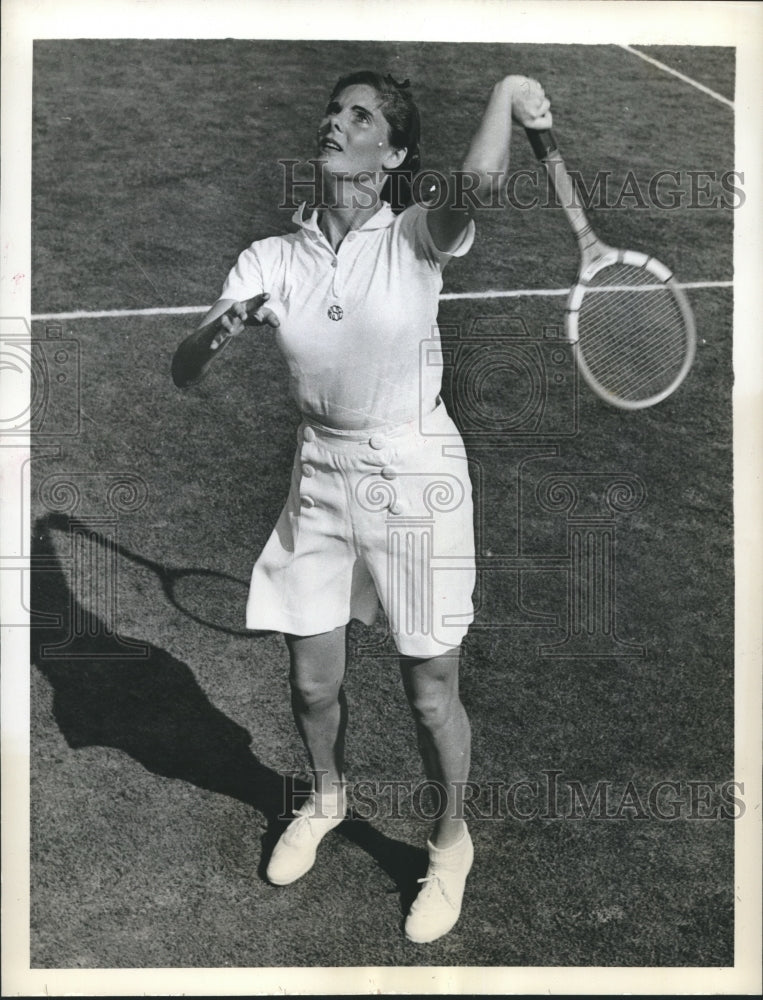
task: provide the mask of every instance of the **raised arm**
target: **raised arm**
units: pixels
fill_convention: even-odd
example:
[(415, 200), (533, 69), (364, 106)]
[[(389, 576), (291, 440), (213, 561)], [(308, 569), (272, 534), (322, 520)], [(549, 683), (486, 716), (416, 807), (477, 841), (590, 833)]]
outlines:
[(512, 75), (504, 78), (494, 86), (477, 130), (473, 137), (463, 163), (460, 179), (453, 173), (448, 180), (448, 197), (441, 206), (430, 210), (427, 219), (431, 235), (437, 247), (446, 252), (455, 249), (459, 244), (474, 213), (475, 204), (490, 204), (496, 191), (501, 189), (506, 182), (509, 167), (512, 121), (533, 129), (550, 129), (552, 124), (550, 105), (541, 85), (537, 81), (523, 76)]

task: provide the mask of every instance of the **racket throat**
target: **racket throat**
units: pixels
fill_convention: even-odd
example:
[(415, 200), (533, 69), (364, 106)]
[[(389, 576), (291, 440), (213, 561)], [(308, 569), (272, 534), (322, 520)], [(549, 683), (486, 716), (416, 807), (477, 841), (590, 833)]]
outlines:
[(580, 231), (575, 232), (581, 257), (580, 271), (584, 272), (593, 265), (597, 265), (606, 260), (610, 261), (617, 256), (617, 251), (601, 241), (591, 229), (590, 225), (586, 223), (586, 227)]
[(547, 153), (543, 161), (558, 202), (564, 211), (568, 221), (577, 241), (582, 260), (582, 269), (599, 262), (614, 251), (596, 236), (588, 220), (579, 194), (558, 150), (554, 149)]

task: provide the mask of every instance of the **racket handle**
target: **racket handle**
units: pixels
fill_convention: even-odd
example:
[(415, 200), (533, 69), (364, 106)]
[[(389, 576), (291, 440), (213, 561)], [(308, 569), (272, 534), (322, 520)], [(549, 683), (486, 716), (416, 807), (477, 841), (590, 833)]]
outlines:
[(550, 153), (558, 149), (555, 137), (552, 130), (537, 130), (529, 128), (525, 128), (528, 139), (536, 156), (540, 161), (544, 161)]
[(581, 251), (584, 255), (592, 251), (597, 245), (607, 250), (605, 245), (594, 234), (572, 180), (568, 173), (552, 130), (537, 130), (525, 128), (528, 139), (537, 158), (543, 163), (560, 204), (577, 239)]

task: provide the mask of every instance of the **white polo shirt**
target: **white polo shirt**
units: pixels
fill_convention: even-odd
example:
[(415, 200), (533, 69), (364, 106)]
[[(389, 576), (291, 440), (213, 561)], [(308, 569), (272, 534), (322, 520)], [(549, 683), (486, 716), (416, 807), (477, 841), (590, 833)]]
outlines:
[[(437, 325), (438, 298), (442, 287), (442, 269), (452, 257), (465, 255), (474, 240), (473, 221), (458, 248), (450, 254), (437, 250), (430, 235), (423, 206), (413, 205), (396, 216), (385, 202), (377, 213), (361, 227), (348, 233), (336, 253), (318, 227), (316, 211), (305, 220), (303, 204), (291, 220), (299, 227), (298, 232), (257, 241), (243, 252), (226, 280), (220, 297), (243, 301), (265, 291), (271, 295), (268, 304), (281, 320), (275, 337), (288, 365), (293, 396), (304, 415), (330, 427), (357, 428), (398, 424), (417, 418), (422, 401), (426, 410), (433, 407), (441, 386), (442, 368)], [(426, 351), (426, 364), (421, 361), (420, 343), (426, 339), (436, 349)]]

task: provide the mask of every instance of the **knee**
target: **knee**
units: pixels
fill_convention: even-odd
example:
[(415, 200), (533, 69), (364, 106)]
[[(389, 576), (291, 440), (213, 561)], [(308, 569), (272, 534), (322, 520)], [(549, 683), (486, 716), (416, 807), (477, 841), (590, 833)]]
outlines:
[(286, 641), (289, 651), (291, 668), (289, 678), (293, 704), (301, 710), (321, 709), (331, 707), (339, 700), (344, 672), (344, 629), (338, 629), (331, 633), (308, 637), (286, 636)]
[(457, 692), (449, 685), (438, 685), (411, 694), (409, 701), (412, 713), (417, 724), (430, 732), (437, 732), (452, 724), (454, 716), (460, 705)]
[(293, 702), (303, 710), (318, 710), (330, 707), (338, 701), (341, 686), (341, 682), (334, 680), (307, 678), (293, 672), (290, 677), (290, 684)]

